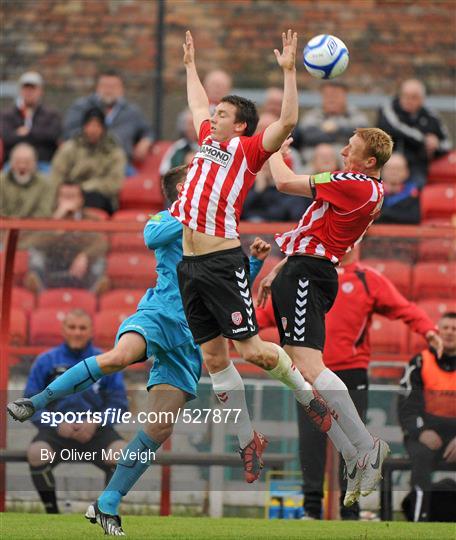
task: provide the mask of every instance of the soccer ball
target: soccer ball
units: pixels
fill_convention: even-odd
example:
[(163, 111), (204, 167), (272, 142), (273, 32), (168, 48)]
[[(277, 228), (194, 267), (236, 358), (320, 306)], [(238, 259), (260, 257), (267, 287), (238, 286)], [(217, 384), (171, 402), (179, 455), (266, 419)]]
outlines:
[(349, 61), (349, 53), (345, 44), (337, 37), (330, 35), (323, 34), (314, 37), (308, 42), (303, 52), (303, 59), (305, 68), (312, 76), (322, 79), (332, 79), (342, 74), (347, 68)]

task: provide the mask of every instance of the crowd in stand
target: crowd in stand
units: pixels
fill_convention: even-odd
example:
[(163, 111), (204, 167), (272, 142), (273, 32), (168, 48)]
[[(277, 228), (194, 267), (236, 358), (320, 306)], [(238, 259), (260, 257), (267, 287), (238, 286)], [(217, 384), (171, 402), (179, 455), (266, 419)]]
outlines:
[[(118, 209), (137, 208), (136, 203), (145, 211), (154, 212), (167, 204), (161, 197), (159, 179), (171, 167), (190, 163), (197, 149), (197, 137), (189, 109), (184, 109), (177, 117), (178, 140), (164, 143), (155, 158), (159, 144), (154, 145), (154, 135), (140, 108), (125, 97), (124, 81), (116, 71), (104, 71), (98, 76), (93, 94), (77, 99), (62, 116), (44, 103), (44, 81), (39, 73), (31, 71), (20, 76), (17, 97), (13, 106), (1, 113), (1, 141), (3, 148), (3, 168), (0, 174), (0, 216), (28, 218), (78, 219), (99, 219), (119, 214)], [(431, 161), (451, 151), (451, 144), (444, 124), (425, 104), (426, 93), (423, 84), (416, 80), (407, 80), (400, 86), (398, 95), (379, 110), (376, 124), (392, 135), (396, 151), (382, 171), (385, 197), (379, 223), (418, 224), (423, 220), (421, 194), (425, 188)], [(367, 116), (350, 103), (348, 88), (342, 81), (326, 81), (320, 85), (321, 104), (303, 114), (292, 135), (293, 145), (288, 164), (297, 172), (317, 173), (341, 168), (340, 149), (355, 128), (370, 125)], [(34, 292), (50, 286), (100, 287), (106, 250), (106, 239), (92, 237), (86, 246), (77, 233), (62, 234), (23, 236), (20, 247), (30, 249), (32, 254), (25, 282)], [(267, 162), (258, 174), (254, 186), (247, 196), (242, 218), (251, 222), (298, 221), (310, 203), (309, 199), (281, 194), (276, 190)], [(232, 90), (232, 80), (224, 71), (217, 70), (207, 73), (204, 84), (212, 108)], [(282, 88), (266, 88), (257, 131), (263, 130), (279, 117), (283, 95)], [(55, 256), (54, 245), (67, 245), (59, 261), (51, 261)], [(139, 190), (131, 203), (123, 196), (130, 187)], [(146, 193), (157, 193), (151, 207)]]

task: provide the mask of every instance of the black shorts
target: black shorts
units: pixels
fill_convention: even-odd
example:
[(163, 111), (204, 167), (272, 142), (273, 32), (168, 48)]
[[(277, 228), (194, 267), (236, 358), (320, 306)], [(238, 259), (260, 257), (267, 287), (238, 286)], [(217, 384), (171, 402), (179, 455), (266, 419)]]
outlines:
[(201, 344), (213, 339), (221, 334), (226, 337), (235, 340), (242, 340), (258, 334), (258, 329), (250, 287), (250, 272), (249, 261), (241, 247), (225, 250), (198, 256), (184, 256), (178, 267), (178, 275), (179, 285), (186, 317), (195, 342)]
[(53, 467), (62, 461), (61, 454), (61, 450), (74, 450), (78, 452), (94, 452), (95, 458), (93, 464), (103, 469), (109, 466), (102, 460), (102, 449), (106, 449), (114, 442), (118, 440), (123, 440), (117, 431), (111, 426), (105, 426), (99, 428), (91, 440), (86, 443), (81, 443), (73, 439), (61, 437), (57, 432), (57, 429), (45, 427), (40, 427), (38, 432), (32, 440), (32, 442), (42, 441), (47, 443), (56, 452), (56, 457), (52, 464)]
[(272, 298), (275, 317), (281, 340), (281, 345), (289, 345), (307, 347), (323, 351), (325, 340), (325, 315), (332, 306), (336, 297), (338, 288), (338, 277), (335, 267), (329, 260), (305, 256), (290, 256), (287, 262), (272, 283)]

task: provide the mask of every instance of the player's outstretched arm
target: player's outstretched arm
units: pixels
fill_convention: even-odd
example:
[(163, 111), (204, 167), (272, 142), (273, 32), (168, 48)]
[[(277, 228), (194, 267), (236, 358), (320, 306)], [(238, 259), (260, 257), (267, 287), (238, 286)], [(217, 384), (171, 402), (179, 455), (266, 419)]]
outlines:
[(282, 145), (280, 151), (273, 154), (269, 159), (271, 173), (278, 191), (292, 195), (298, 195), (312, 198), (313, 196), (311, 184), (311, 177), (308, 175), (296, 175), (285, 163), (283, 157), (288, 154), (290, 145), (293, 140), (292, 138), (288, 138)]
[(296, 63), (297, 34), (289, 29), (287, 33), (282, 34), (283, 49), (281, 54), (276, 48), (274, 51), (278, 64), (282, 68), (284, 76), (284, 92), (280, 118), (266, 128), (263, 138), (263, 147), (268, 151), (273, 152), (277, 151), (288, 136), (298, 121), (298, 99), (295, 61)]
[(190, 31), (186, 31), (185, 42), (183, 45), (184, 55), (183, 60), (186, 68), (187, 80), (187, 91), (188, 105), (193, 117), (193, 122), (197, 135), (200, 130), (201, 123), (205, 120), (210, 118), (209, 105), (209, 101), (196, 69), (195, 58), (195, 53), (193, 39)]

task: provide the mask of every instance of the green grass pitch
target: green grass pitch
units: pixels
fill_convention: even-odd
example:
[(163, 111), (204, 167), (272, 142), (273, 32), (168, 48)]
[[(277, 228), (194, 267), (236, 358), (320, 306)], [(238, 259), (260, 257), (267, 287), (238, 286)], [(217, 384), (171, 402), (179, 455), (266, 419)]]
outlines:
[[(170, 539), (174, 540), (231, 539), (261, 540), (278, 539), (355, 539), (359, 540), (372, 539), (452, 539), (456, 537), (456, 524), (430, 523), (384, 522), (298, 521), (233, 518), (214, 519), (197, 517), (164, 517), (126, 516), (123, 520), (123, 526), (127, 536), (133, 539)], [(92, 525), (80, 515), (56, 515), (13, 513), (0, 514), (0, 537), (10, 540), (19, 539), (61, 540), (82, 539), (87, 540), (104, 538), (102, 529), (97, 525)]]

